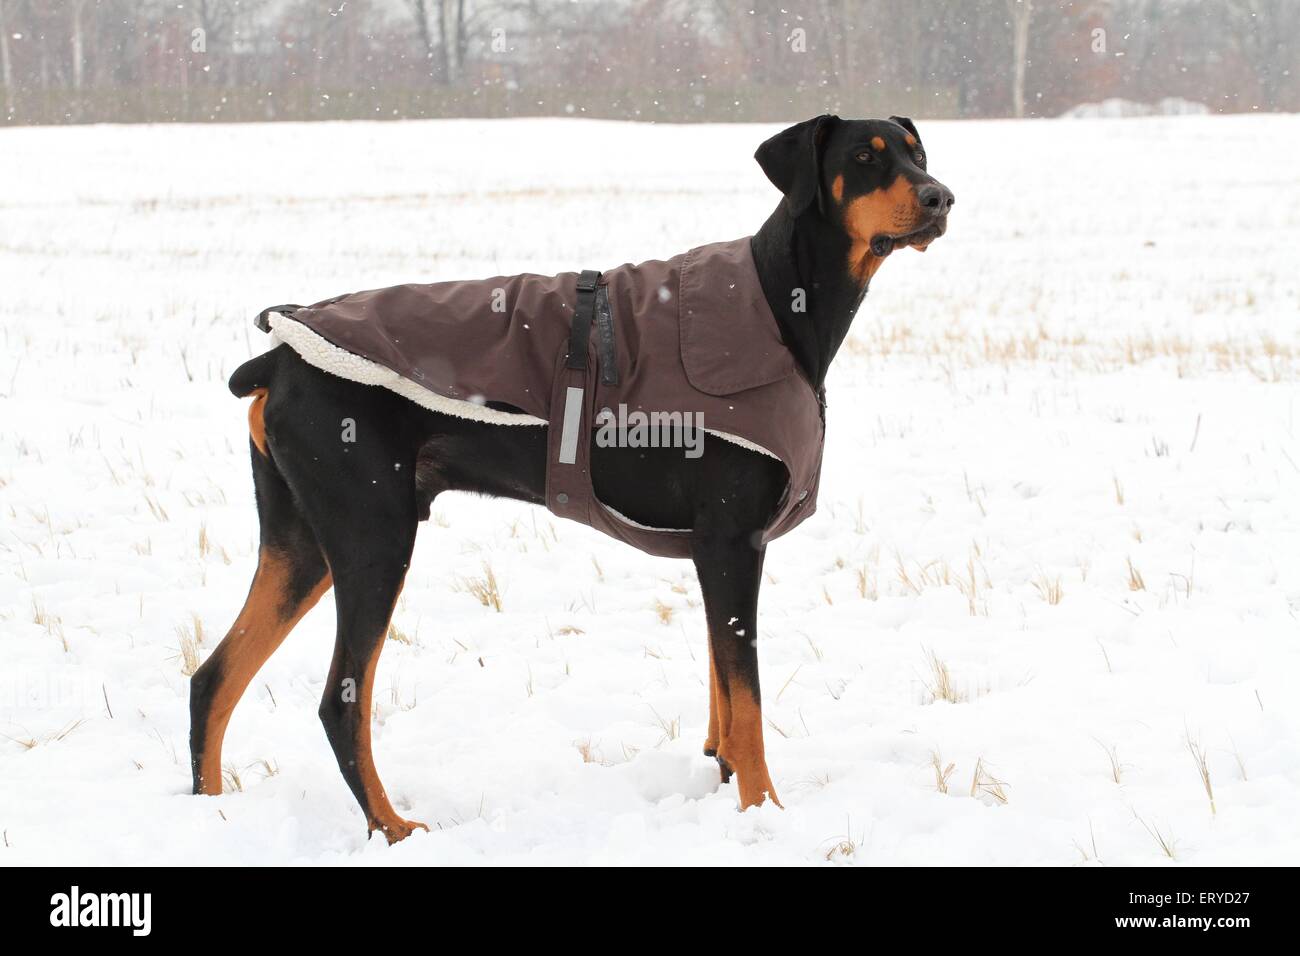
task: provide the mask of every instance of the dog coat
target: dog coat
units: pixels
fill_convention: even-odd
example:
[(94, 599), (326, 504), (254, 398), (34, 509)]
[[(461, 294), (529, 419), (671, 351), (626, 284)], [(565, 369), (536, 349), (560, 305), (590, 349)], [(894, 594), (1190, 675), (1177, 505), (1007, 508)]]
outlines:
[[(668, 260), (623, 265), (604, 273), (527, 274), (489, 279), (405, 285), (348, 294), (307, 307), (277, 306), (262, 312), (258, 322), (316, 367), (351, 380), (386, 387), (432, 411), (503, 426), (549, 426), (545, 503), (554, 514), (583, 522), (655, 556), (690, 557), (690, 529), (651, 528), (615, 512), (594, 497), (590, 470), (591, 444), (610, 434), (626, 445), (685, 435), (692, 423), (703, 424), (703, 455), (711, 440), (729, 441), (780, 460), (787, 470), (788, 486), (762, 537), (765, 543), (792, 529), (815, 510), (824, 438), (823, 403), (786, 348), (762, 290), (748, 238), (698, 247)], [(653, 424), (637, 433), (638, 411)]]

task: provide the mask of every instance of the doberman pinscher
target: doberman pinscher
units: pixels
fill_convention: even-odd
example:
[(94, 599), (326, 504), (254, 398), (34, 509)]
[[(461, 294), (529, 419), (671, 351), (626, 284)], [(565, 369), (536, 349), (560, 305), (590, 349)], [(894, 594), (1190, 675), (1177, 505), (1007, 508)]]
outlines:
[[(410, 560), (418, 524), (436, 494), (453, 489), (544, 504), (548, 428), (510, 427), (441, 414), (388, 391), (322, 372), (282, 344), (236, 369), (229, 384), (236, 396), (254, 396), (249, 412), (252, 467), (261, 532), (258, 564), (245, 605), (222, 643), (194, 674), (191, 686), (191, 758), (195, 794), (220, 794), (222, 739), (233, 710), (256, 672), (309, 609), (333, 586), (337, 610), (336, 644), (319, 712), (338, 764), (373, 830), (395, 843), (422, 825), (398, 816), (377, 775), (370, 739), (372, 689), (377, 662)], [(930, 175), (916, 126), (906, 118), (852, 121), (826, 115), (790, 127), (760, 145), (754, 157), (784, 198), (752, 239), (753, 263), (785, 346), (822, 401), (825, 376), (875, 273), (891, 251), (909, 246), (922, 249), (944, 233), (953, 194)], [(736, 774), (741, 809), (777, 799), (764, 757), (756, 639), (758, 596), (765, 550), (755, 532), (766, 527), (787, 486), (782, 462), (725, 440), (697, 459), (663, 448), (591, 447), (591, 479), (597, 497), (622, 515), (660, 527), (690, 529), (690, 550), (699, 578), (709, 633), (710, 709), (704, 753), (717, 758), (724, 782)], [(356, 442), (340, 444), (338, 422), (354, 419)]]

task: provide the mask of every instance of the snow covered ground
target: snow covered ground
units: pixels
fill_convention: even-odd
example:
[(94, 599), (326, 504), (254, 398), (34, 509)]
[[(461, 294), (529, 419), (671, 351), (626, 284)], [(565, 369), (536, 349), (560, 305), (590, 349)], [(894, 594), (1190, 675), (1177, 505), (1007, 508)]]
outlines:
[[(403, 281), (608, 266), (753, 232), (778, 198), (749, 157), (772, 126), (658, 127), (567, 121), (8, 129), (0, 140), (0, 863), (517, 863), (1196, 864), (1295, 863), (1300, 846), (1300, 437), (1296, 422), (1300, 358), (1300, 117), (921, 123), (933, 170), (958, 196), (949, 234), (926, 254), (899, 253), (882, 269), (830, 380), (828, 453), (819, 514), (769, 549), (760, 641), (770, 769), (785, 805), (737, 813), (735, 791), (700, 752), (706, 724), (705, 622), (689, 563), (655, 559), (527, 506), (447, 495), (426, 525), (379, 669), (374, 738), (379, 769), (398, 810), (433, 827), (392, 848), (370, 840), (315, 715), (332, 645), (333, 601), (327, 597), (258, 676), (226, 735), (227, 793), (214, 799), (189, 796), (186, 649), (209, 655), (240, 607), (254, 566), (256, 533), (243, 410), (223, 382), (265, 340), (249, 324), (259, 307)], [(488, 565), (501, 584), (502, 611), (482, 606), (464, 587)], [(1204, 753), (1213, 809), (1192, 750)]]

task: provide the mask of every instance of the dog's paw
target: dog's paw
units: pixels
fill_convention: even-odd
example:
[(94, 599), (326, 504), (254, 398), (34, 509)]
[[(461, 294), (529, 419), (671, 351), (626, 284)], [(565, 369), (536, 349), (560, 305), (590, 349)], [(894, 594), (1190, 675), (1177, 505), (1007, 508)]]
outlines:
[(426, 824), (416, 821), (409, 821), (399, 817), (395, 817), (390, 820), (382, 822), (378, 821), (371, 822), (369, 829), (371, 835), (378, 830), (383, 834), (388, 844), (392, 845), (408, 837), (418, 828), (428, 832), (429, 828)]
[(733, 774), (733, 770), (724, 759), (715, 753), (709, 755), (714, 756), (717, 761), (720, 770), (721, 782), (724, 784), (729, 783)]

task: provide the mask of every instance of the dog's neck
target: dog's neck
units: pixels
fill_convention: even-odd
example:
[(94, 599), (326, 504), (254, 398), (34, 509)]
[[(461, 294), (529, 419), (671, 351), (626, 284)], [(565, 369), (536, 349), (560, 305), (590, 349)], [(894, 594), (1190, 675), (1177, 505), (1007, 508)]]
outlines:
[(797, 218), (790, 214), (783, 200), (752, 239), (753, 254), (763, 292), (781, 329), (782, 338), (815, 388), (821, 390), (830, 366), (867, 291), (867, 285), (858, 281), (849, 271), (850, 241), (843, 231), (828, 224), (813, 209)]

